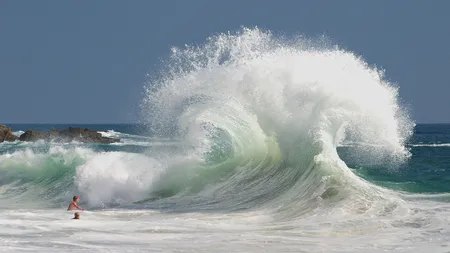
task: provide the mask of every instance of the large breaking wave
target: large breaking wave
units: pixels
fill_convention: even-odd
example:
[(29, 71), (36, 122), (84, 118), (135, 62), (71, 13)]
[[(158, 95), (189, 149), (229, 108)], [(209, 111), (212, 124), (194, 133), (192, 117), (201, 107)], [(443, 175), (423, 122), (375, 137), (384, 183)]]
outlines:
[(398, 89), (383, 78), (383, 72), (370, 66), (358, 56), (320, 41), (279, 38), (258, 29), (244, 29), (237, 34), (222, 34), (209, 38), (204, 45), (173, 48), (171, 57), (166, 63), (164, 71), (149, 83), (144, 107), (153, 130), (162, 135), (174, 135), (184, 140), (186, 147), (186, 154), (199, 160), (191, 164), (184, 164), (174, 170), (169, 169), (159, 183), (160, 191), (170, 190), (172, 194), (187, 194), (186, 190), (202, 191), (200, 195), (207, 199), (213, 198), (219, 205), (228, 207), (233, 205), (250, 207), (268, 203), (284, 204), (288, 201), (306, 207), (310, 205), (305, 202), (314, 199), (332, 197), (370, 199), (378, 194), (375, 188), (355, 176), (337, 154), (337, 146), (342, 142), (365, 143), (353, 149), (359, 158), (382, 163), (397, 164), (408, 158), (409, 153), (404, 144), (412, 133), (413, 124), (398, 102)]
[(239, 33), (214, 35), (203, 45), (172, 49), (171, 57), (163, 63), (161, 73), (150, 78), (142, 105), (144, 117), (154, 137), (177, 139), (177, 145), (167, 145), (159, 149), (153, 148), (139, 154), (123, 152), (95, 152), (89, 149), (71, 150), (83, 159), (67, 170), (72, 172), (60, 179), (67, 183), (61, 186), (81, 194), (88, 205), (94, 207), (115, 204), (140, 206), (146, 208), (163, 208), (177, 210), (197, 210), (210, 209), (231, 210), (270, 207), (289, 213), (301, 214), (326, 203), (351, 203), (353, 210), (367, 211), (377, 201), (390, 198), (384, 190), (357, 177), (338, 156), (337, 146), (342, 143), (360, 143), (353, 150), (355, 157), (385, 164), (399, 164), (410, 156), (404, 144), (412, 133), (413, 124), (398, 100), (398, 89), (385, 79), (382, 71), (368, 65), (364, 60), (350, 52), (340, 49), (322, 41), (280, 38), (261, 30), (244, 28)]

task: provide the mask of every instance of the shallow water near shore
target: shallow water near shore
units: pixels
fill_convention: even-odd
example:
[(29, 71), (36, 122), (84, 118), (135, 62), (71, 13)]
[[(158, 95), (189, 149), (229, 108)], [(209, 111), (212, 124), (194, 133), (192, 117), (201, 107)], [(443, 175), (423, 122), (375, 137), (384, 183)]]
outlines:
[[(323, 216), (305, 217), (294, 222), (290, 221), (279, 222), (273, 220), (273, 215), (262, 212), (222, 213), (179, 213), (165, 214), (151, 211), (121, 210), (107, 210), (92, 212), (83, 212), (80, 220), (72, 220), (68, 212), (57, 210), (14, 210), (1, 212), (0, 228), (2, 252), (27, 252), (31, 250), (37, 252), (149, 252), (243, 252), (358, 252), (362, 250), (369, 252), (397, 251), (402, 252), (418, 252), (426, 249), (430, 252), (446, 252), (450, 246), (448, 242), (450, 230), (442, 221), (448, 221), (449, 207), (444, 208), (437, 206), (413, 213), (405, 212), (381, 219), (368, 219), (361, 217), (349, 218), (342, 214), (336, 214), (327, 218)], [(439, 216), (429, 218), (432, 213)], [(332, 218), (333, 222), (325, 221)]]

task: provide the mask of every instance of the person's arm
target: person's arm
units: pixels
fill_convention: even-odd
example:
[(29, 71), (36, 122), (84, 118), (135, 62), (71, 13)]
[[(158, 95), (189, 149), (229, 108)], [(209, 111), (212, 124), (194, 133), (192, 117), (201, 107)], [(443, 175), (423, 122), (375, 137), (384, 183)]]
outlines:
[(84, 209), (80, 207), (75, 203), (74, 204), (74, 205), (77, 209), (81, 210), (85, 210)]

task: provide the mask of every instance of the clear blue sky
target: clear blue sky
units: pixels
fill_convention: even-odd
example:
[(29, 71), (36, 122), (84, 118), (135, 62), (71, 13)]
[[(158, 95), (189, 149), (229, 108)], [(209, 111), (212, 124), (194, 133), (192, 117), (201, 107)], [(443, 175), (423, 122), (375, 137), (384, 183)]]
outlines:
[(202, 42), (209, 36), (216, 33), (239, 30), (241, 26), (258, 27), (277, 33), (292, 34), (301, 34), (312, 37), (326, 35), (336, 44), (363, 56), (368, 63), (385, 68), (388, 79), (399, 84), (401, 99), (410, 105), (415, 122), (450, 122), (450, 27), (450, 1), (303, 1), (243, 0), (214, 1), (208, 0), (152, 1), (148, 0), (118, 1), (113, 0), (79, 1), (57, 0), (49, 1), (1, 0), (0, 8), (0, 122), (9, 123), (107, 123), (134, 122), (138, 120), (138, 106), (146, 74), (152, 69), (158, 66), (160, 58), (168, 56), (170, 47)]

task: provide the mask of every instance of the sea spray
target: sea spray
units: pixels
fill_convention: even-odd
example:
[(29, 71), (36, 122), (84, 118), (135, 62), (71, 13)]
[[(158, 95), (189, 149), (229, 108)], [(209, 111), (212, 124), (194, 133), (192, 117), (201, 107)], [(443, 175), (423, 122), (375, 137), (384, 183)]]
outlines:
[[(242, 207), (242, 202), (247, 207), (258, 206), (272, 200), (278, 203), (293, 199), (302, 203), (316, 197), (334, 195), (346, 191), (347, 195), (372, 194), (368, 184), (356, 177), (339, 157), (336, 151), (337, 144), (344, 142), (367, 143), (355, 148), (355, 153), (362, 158), (366, 157), (379, 162), (397, 164), (403, 162), (410, 155), (405, 143), (412, 133), (413, 123), (398, 101), (398, 88), (383, 79), (383, 72), (370, 66), (360, 57), (338, 48), (303, 40), (289, 40), (275, 37), (269, 32), (245, 28), (234, 34), (220, 34), (209, 38), (204, 45), (173, 48), (170, 59), (164, 63), (163, 71), (149, 82), (143, 108), (153, 132), (162, 135), (175, 136), (184, 140), (185, 154), (194, 155), (200, 158), (199, 163), (185, 166), (185, 175), (175, 183), (184, 186), (172, 194), (193, 195), (202, 189), (206, 204), (212, 198), (221, 203), (221, 207)], [(211, 152), (218, 152), (223, 143), (230, 143), (232, 152), (227, 152), (228, 158), (217, 164), (211, 164), (208, 160)], [(165, 171), (166, 175), (179, 174), (183, 169), (173, 169), (169, 166)], [(223, 132), (221, 139), (214, 137), (216, 132)], [(164, 179), (157, 184), (164, 189)], [(188, 188), (195, 188), (197, 192), (191, 192)]]

